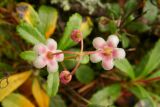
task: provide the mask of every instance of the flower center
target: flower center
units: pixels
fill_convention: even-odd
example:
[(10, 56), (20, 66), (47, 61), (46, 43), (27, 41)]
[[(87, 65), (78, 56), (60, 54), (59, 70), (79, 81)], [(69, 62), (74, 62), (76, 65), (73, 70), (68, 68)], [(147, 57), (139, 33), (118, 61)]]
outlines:
[(107, 55), (111, 55), (112, 51), (112, 48), (108, 47), (105, 47), (104, 50), (104, 54)]
[(47, 58), (51, 60), (52, 58), (53, 60), (53, 56), (54, 56), (52, 52), (49, 51), (46, 56), (47, 56)]

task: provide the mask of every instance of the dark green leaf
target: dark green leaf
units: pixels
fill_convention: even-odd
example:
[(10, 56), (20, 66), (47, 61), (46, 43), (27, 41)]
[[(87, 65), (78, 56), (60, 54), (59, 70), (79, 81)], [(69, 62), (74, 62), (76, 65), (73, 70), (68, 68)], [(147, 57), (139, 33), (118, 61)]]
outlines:
[(86, 84), (90, 82), (94, 79), (95, 74), (93, 70), (93, 69), (86, 65), (81, 65), (77, 70), (75, 76), (76, 74), (76, 78), (82, 83), (85, 83)]
[(66, 107), (66, 105), (64, 101), (61, 97), (62, 96), (57, 95), (53, 97), (51, 97), (50, 102), (50, 106), (48, 107)]

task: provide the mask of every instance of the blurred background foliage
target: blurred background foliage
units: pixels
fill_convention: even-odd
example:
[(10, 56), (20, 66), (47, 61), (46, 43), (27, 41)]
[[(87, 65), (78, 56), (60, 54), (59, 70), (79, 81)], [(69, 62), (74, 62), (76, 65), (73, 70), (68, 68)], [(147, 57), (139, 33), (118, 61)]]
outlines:
[[(47, 106), (54, 107), (87, 107), (85, 106), (94, 107), (160, 107), (160, 82), (158, 81), (160, 76), (160, 41), (158, 41), (160, 34), (160, 0), (83, 0), (0, 0), (0, 80), (0, 96), (1, 106), (6, 107), (26, 107), (47, 107)], [(39, 36), (39, 34), (45, 35), (46, 38), (51, 37), (58, 41), (59, 47), (60, 49), (78, 51), (79, 45), (72, 42), (69, 38), (71, 31), (76, 28), (82, 30), (86, 37), (84, 40), (85, 46), (85, 50), (93, 50), (92, 43), (93, 38), (99, 36), (105, 38), (109, 35), (114, 33), (117, 34), (121, 41), (119, 46), (124, 48), (126, 51), (128, 60), (119, 61), (115, 61), (116, 67), (110, 71), (104, 71), (99, 64), (94, 64), (89, 62), (89, 57), (85, 56), (72, 81), (72, 82), (67, 85), (60, 85), (59, 90), (57, 95), (53, 97), (49, 97), (46, 93), (46, 80), (48, 74), (45, 69), (37, 73), (34, 67), (19, 57), (26, 59), (30, 58), (19, 53), (31, 49), (35, 41), (27, 39), (34, 34)], [(69, 70), (72, 70), (77, 60), (71, 59), (64, 62)], [(21, 2), (29, 3), (27, 6), (18, 4)], [(19, 24), (23, 21), (27, 22), (27, 24)], [(48, 23), (47, 26), (43, 26), (43, 23)], [(16, 31), (17, 26), (19, 27), (20, 31)], [(42, 41), (43, 41), (43, 38), (37, 38)], [(21, 32), (27, 30), (27, 33)], [(46, 8), (44, 5), (50, 6)]]

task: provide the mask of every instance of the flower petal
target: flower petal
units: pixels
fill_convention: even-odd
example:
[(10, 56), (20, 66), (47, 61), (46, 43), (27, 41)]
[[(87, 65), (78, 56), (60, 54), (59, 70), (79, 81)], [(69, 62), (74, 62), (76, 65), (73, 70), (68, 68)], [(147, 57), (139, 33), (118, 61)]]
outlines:
[(58, 64), (56, 60), (51, 60), (47, 65), (47, 71), (50, 72), (54, 72), (58, 71)]
[(91, 54), (90, 57), (91, 62), (96, 63), (100, 62), (102, 59), (101, 55), (98, 53), (94, 54)]
[[(56, 59), (58, 62), (62, 62), (64, 59), (64, 54), (62, 53), (63, 54), (59, 54), (55, 55)], [(56, 50), (56, 52), (63, 52), (60, 50)]]
[(107, 44), (110, 48), (111, 47), (117, 47), (117, 46), (119, 42), (119, 40), (117, 36), (115, 35), (111, 35), (108, 37)]
[(94, 48), (98, 49), (102, 48), (105, 44), (106, 42), (103, 38), (99, 37), (96, 37), (93, 41), (92, 43), (94, 47)]
[(119, 48), (115, 48), (113, 51), (113, 57), (116, 58), (122, 59), (125, 58), (126, 54), (124, 50), (125, 49)]
[(45, 45), (41, 43), (37, 44), (33, 47), (33, 49), (37, 54), (43, 54), (47, 52), (47, 49)]
[(111, 70), (112, 69), (114, 65), (113, 60), (112, 58), (104, 58), (102, 61), (102, 67), (106, 70)]
[(33, 65), (37, 68), (42, 68), (46, 66), (47, 62), (43, 56), (38, 56), (35, 60), (34, 62), (33, 60)]
[(47, 42), (47, 46), (50, 51), (55, 51), (57, 48), (57, 42), (53, 39), (48, 39)]

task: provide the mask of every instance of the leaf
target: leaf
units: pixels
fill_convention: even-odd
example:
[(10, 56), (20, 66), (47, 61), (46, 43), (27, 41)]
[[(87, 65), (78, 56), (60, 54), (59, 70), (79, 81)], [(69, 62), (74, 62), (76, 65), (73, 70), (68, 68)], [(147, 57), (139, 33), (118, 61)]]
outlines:
[(32, 88), (32, 92), (33, 96), (35, 99), (39, 107), (48, 107), (49, 105), (49, 98), (44, 91), (45, 90), (42, 90), (36, 77), (33, 81)]
[(47, 78), (47, 92), (49, 96), (55, 96), (57, 94), (59, 86), (59, 81), (60, 83), (59, 76), (59, 72), (58, 71), (56, 72), (50, 72)]
[(155, 21), (158, 15), (158, 8), (151, 3), (151, 2), (147, 0), (145, 4), (145, 6), (143, 10), (144, 10), (144, 13), (146, 11), (148, 13), (144, 14), (144, 19), (145, 17), (148, 21), (152, 23), (154, 21)]
[(20, 94), (13, 93), (11, 94), (5, 98), (2, 102), (3, 107), (35, 107), (29, 100), (22, 95)]
[(93, 70), (93, 69), (86, 65), (81, 65), (77, 70), (75, 76), (76, 74), (76, 78), (82, 83), (85, 83), (86, 84), (91, 82), (94, 78), (95, 74)]
[(58, 13), (56, 9), (48, 6), (41, 6), (39, 9), (38, 14), (39, 12), (39, 16), (41, 21), (38, 28), (39, 28), (39, 29), (42, 33), (43, 34), (47, 37), (45, 38), (48, 38), (53, 34), (55, 30), (58, 17)]
[(151, 101), (152, 106), (150, 107), (156, 107), (156, 106), (153, 99), (152, 98), (149, 93), (146, 89), (139, 85), (135, 85), (137, 86), (129, 87), (129, 90), (136, 96), (140, 99), (147, 99)]
[(138, 101), (134, 107), (152, 107), (152, 102), (148, 99), (140, 99), (142, 100)]
[(20, 19), (23, 20), (29, 24), (33, 26), (36, 26), (40, 21), (39, 17), (37, 13), (30, 4), (22, 2), (22, 3), (17, 4), (16, 10)]
[(61, 97), (62, 96), (57, 95), (53, 97), (51, 97), (51, 99), (50, 106), (48, 107), (66, 107), (66, 105), (64, 101)]
[(63, 50), (71, 47), (76, 45), (78, 43), (76, 43), (72, 40), (70, 36), (71, 36), (71, 34), (74, 29), (78, 29), (82, 32), (83, 36), (83, 39), (87, 37), (91, 32), (92, 30), (93, 24), (90, 18), (91, 17), (87, 17), (85, 22), (82, 22), (82, 16), (77, 13), (74, 14), (70, 17), (68, 22), (67, 23), (67, 27), (66, 25), (65, 30), (62, 38), (59, 43), (59, 48)]
[(68, 44), (70, 44), (70, 42), (74, 42), (70, 39), (72, 38), (70, 37), (73, 30), (75, 29), (79, 29), (81, 25), (82, 21), (82, 16), (80, 14), (76, 13), (72, 15), (69, 19), (69, 21), (68, 21), (66, 26), (62, 37), (59, 43), (59, 48), (63, 50), (67, 48), (68, 48)]
[(127, 59), (118, 59), (116, 60), (115, 61), (115, 66), (119, 69), (126, 74), (132, 79), (136, 78), (135, 77), (134, 71), (132, 66), (131, 65), (128, 61)]
[(159, 67), (160, 62), (159, 58), (160, 60), (160, 53), (159, 55), (160, 51), (160, 39), (159, 39), (152, 50), (151, 50), (148, 58), (147, 59), (149, 60), (147, 60), (142, 73), (141, 72), (140, 76), (145, 76), (152, 72), (152, 71), (158, 67)]
[(81, 61), (81, 64), (87, 64), (89, 61), (89, 56), (88, 55), (84, 55)]
[(119, 84), (115, 84), (113, 85), (112, 85), (105, 87), (94, 94), (93, 95), (90, 100), (92, 106), (93, 105), (98, 105), (104, 107), (102, 106), (107, 107), (113, 104), (114, 102), (120, 95), (121, 88)]
[(33, 61), (35, 59), (37, 55), (36, 55), (35, 51), (23, 51), (25, 52), (21, 52), (20, 55), (21, 58), (28, 61)]
[(128, 24), (130, 25), (126, 24), (127, 26), (127, 29), (134, 32), (142, 33), (147, 31), (151, 29), (152, 28), (148, 25), (141, 22), (131, 22), (133, 23), (127, 22), (131, 24)]
[(151, 78), (160, 77), (160, 70), (159, 70), (155, 72), (148, 77), (149, 78)]
[(128, 47), (130, 42), (128, 37), (124, 34), (122, 34), (121, 37), (122, 44), (123, 48), (127, 48)]
[(13, 75), (8, 77), (8, 85), (5, 80), (0, 80), (1, 82), (0, 86), (5, 88), (1, 88), (0, 91), (0, 101), (1, 101), (12, 92), (15, 90), (21, 85), (28, 79), (32, 72), (33, 71), (27, 71), (25, 72)]
[(46, 40), (42, 34), (38, 31), (38, 29), (26, 23), (21, 23), (21, 24), (17, 26), (17, 31), (22, 38), (28, 42), (34, 45), (41, 42), (44, 43)]
[(123, 10), (125, 10), (127, 14), (134, 10), (136, 8), (137, 4), (138, 4), (136, 0), (127, 0), (125, 4), (125, 9)]

